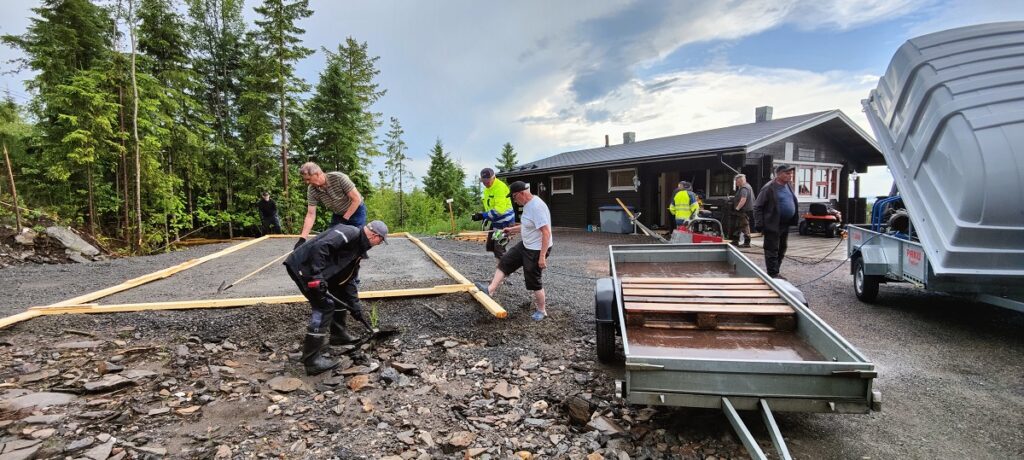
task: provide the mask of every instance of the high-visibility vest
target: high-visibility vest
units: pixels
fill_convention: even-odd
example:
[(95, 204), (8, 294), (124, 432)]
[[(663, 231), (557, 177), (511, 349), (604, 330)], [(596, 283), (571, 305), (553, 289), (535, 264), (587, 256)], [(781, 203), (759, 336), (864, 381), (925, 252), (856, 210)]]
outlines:
[(699, 206), (698, 200), (693, 192), (686, 190), (678, 190), (673, 197), (673, 202), (668, 209), (673, 213), (675, 220), (688, 220), (698, 212)]
[(508, 195), (510, 191), (508, 186), (498, 178), (494, 178), (490, 187), (484, 188), (482, 195), (482, 201), (484, 209), (484, 218), (492, 223), (492, 228), (504, 228), (514, 223), (514, 212), (511, 199)]

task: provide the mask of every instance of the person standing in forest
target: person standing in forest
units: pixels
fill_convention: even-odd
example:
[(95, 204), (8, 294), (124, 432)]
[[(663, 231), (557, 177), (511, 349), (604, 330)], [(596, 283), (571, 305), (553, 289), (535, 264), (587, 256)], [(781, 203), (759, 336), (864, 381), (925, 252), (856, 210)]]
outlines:
[(261, 195), (261, 200), (258, 201), (257, 206), (260, 215), (262, 226), (262, 230), (264, 234), (278, 234), (282, 233), (276, 204), (270, 196), (269, 192), (264, 191)]
[(296, 248), (304, 244), (316, 220), (317, 206), (321, 203), (333, 213), (330, 225), (345, 224), (358, 227), (366, 225), (366, 215), (367, 211), (361, 195), (349, 176), (341, 172), (324, 173), (320, 167), (315, 162), (306, 162), (300, 168), (300, 174), (303, 180), (308, 184), (307, 193), (307, 212)]

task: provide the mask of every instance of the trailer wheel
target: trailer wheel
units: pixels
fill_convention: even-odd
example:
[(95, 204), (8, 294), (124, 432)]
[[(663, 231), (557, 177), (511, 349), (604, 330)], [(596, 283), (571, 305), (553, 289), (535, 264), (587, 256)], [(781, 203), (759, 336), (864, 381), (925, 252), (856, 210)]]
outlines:
[(859, 257), (853, 261), (854, 275), (854, 285), (855, 293), (858, 299), (863, 302), (870, 303), (874, 302), (878, 294), (880, 281), (877, 275), (865, 275), (863, 258)]
[(599, 362), (607, 364), (612, 362), (615, 357), (615, 328), (613, 323), (606, 323), (598, 322), (596, 325), (596, 349)]

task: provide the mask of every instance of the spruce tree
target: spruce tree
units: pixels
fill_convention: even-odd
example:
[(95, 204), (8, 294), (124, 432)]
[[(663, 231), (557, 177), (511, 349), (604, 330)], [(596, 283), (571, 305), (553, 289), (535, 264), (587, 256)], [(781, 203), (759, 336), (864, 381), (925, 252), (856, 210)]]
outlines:
[(500, 171), (510, 171), (516, 166), (518, 159), (511, 143), (507, 142), (503, 146), (501, 153), (497, 159), (497, 166)]
[(294, 63), (312, 54), (314, 50), (301, 46), (301, 36), (306, 31), (296, 26), (297, 21), (311, 16), (313, 12), (308, 7), (308, 0), (298, 0), (291, 2), (280, 0), (264, 0), (263, 5), (254, 9), (263, 18), (255, 21), (257, 28), (256, 37), (266, 51), (271, 62), (270, 69), (270, 76), (277, 102), (277, 116), (279, 129), (282, 184), (287, 200), (289, 192), (288, 158), (289, 154), (288, 117), (295, 105), (294, 98), (296, 94), (308, 91), (309, 85), (295, 74)]
[(424, 180), (424, 191), (434, 199), (443, 201), (450, 198), (454, 200), (453, 208), (456, 213), (460, 213), (471, 208), (470, 200), (471, 192), (466, 188), (465, 183), (466, 174), (461, 165), (451, 158), (450, 154), (445, 152), (442, 141), (438, 138), (430, 154), (430, 165)]
[(367, 52), (367, 45), (350, 37), (334, 52), (324, 49), (327, 59), (326, 68), (322, 71), (313, 96), (308, 103), (310, 134), (307, 144), (314, 160), (327, 170), (339, 170), (349, 175), (359, 190), (365, 194), (371, 191), (367, 169), (372, 157), (379, 155), (375, 142), (375, 131), (380, 125), (381, 113), (371, 111), (372, 106), (385, 92), (373, 81), (379, 70), (374, 66), (379, 57), (370, 57)]
[(397, 117), (390, 117), (390, 128), (387, 134), (386, 144), (386, 152), (385, 171), (382, 171), (382, 182), (386, 182), (389, 188), (393, 189), (397, 186), (399, 201), (399, 225), (404, 225), (404, 191), (406, 178), (410, 182), (415, 178), (408, 170), (407, 163), (409, 159), (405, 154), (406, 144), (401, 136), (404, 132)]
[(21, 67), (33, 70), (36, 74), (26, 85), (36, 93), (30, 105), (38, 124), (40, 137), (37, 142), (42, 174), (31, 179), (51, 182), (41, 199), (62, 207), (66, 214), (76, 215), (84, 208), (91, 229), (95, 229), (98, 219), (96, 201), (106, 188), (97, 189), (98, 176), (109, 169), (107, 165), (115, 155), (114, 133), (106, 124), (115, 123), (117, 110), (108, 85), (111, 80), (109, 72), (115, 26), (109, 12), (87, 0), (46, 0), (32, 11), (36, 14), (24, 35), (3, 35), (3, 43), (22, 50), (26, 57), (14, 61)]

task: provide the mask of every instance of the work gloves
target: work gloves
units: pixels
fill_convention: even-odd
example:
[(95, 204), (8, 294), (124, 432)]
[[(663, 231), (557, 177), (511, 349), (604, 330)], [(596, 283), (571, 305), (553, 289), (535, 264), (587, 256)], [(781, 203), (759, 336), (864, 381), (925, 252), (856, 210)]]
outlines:
[(293, 248), (293, 251), (297, 249), (303, 244), (307, 241), (306, 238), (302, 238), (300, 237), (296, 243)]
[(478, 213), (474, 213), (471, 218), (472, 218), (473, 221), (480, 221), (484, 220), (484, 214), (480, 212), (476, 212)]

